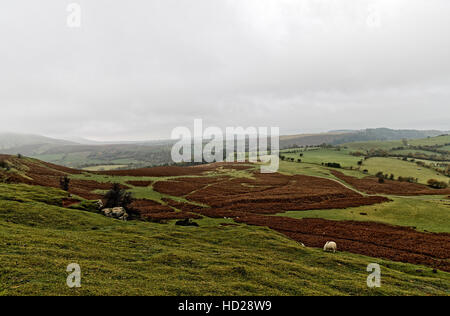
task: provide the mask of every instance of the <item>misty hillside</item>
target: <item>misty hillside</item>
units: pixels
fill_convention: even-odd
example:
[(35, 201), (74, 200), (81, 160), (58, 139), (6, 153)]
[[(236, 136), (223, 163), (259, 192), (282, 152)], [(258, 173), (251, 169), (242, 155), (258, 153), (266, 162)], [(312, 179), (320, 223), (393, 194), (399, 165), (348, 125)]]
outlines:
[(24, 147), (33, 147), (48, 146), (52, 145), (56, 146), (73, 145), (77, 143), (64, 140), (56, 139), (38, 135), (19, 134), (13, 133), (0, 133), (0, 150), (6, 150)]
[(333, 145), (337, 145), (351, 142), (364, 141), (378, 141), (399, 140), (404, 138), (409, 139), (418, 139), (437, 136), (450, 133), (447, 131), (430, 130), (426, 131), (416, 130), (396, 130), (385, 128), (376, 128), (374, 129), (368, 129), (356, 131), (334, 131), (327, 133), (319, 134), (282, 136), (280, 139), (280, 144), (281, 148), (288, 148), (294, 146), (306, 146), (317, 145), (325, 143)]
[[(23, 135), (11, 134), (0, 134), (0, 153), (13, 155), (20, 154), (49, 162), (74, 168), (82, 168), (96, 166), (103, 168), (134, 168), (160, 165), (171, 163), (171, 149), (173, 141), (168, 140), (137, 143), (95, 144), (83, 144), (35, 135)], [(395, 130), (384, 128), (378, 128), (359, 131), (336, 131), (327, 133), (280, 136), (280, 145), (281, 149), (295, 146), (318, 145), (325, 143), (335, 145), (359, 141), (384, 140), (417, 139), (436, 136), (446, 133), (441, 131)]]

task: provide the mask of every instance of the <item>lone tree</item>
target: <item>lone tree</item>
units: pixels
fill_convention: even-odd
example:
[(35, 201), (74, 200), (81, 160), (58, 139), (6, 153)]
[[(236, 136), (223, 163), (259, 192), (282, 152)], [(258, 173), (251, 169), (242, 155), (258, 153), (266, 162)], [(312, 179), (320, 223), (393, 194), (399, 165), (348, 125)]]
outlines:
[(122, 207), (127, 211), (132, 211), (129, 207), (129, 205), (134, 201), (130, 192), (126, 192), (126, 190), (120, 188), (120, 184), (116, 183), (112, 184), (112, 188), (108, 191), (104, 197), (106, 201), (105, 206), (107, 208)]
[(383, 172), (378, 172), (376, 175), (376, 176), (378, 179), (378, 183), (380, 183), (380, 184), (385, 182), (385, 174), (384, 176)]
[(446, 189), (448, 186), (446, 182), (442, 182), (435, 179), (432, 179), (428, 180), (428, 185), (433, 188), (438, 189)]
[(10, 167), (7, 161), (3, 160), (0, 160), (0, 168), (5, 169), (7, 171), (11, 170), (10, 169)]
[(68, 176), (65, 176), (60, 178), (60, 185), (61, 189), (67, 192), (69, 191), (70, 179)]
[(408, 146), (408, 141), (405, 137), (404, 139), (403, 137), (402, 142), (404, 146)]
[(378, 171), (380, 172), (377, 172), (375, 176), (379, 178), (382, 177), (384, 178), (384, 173), (382, 171)]

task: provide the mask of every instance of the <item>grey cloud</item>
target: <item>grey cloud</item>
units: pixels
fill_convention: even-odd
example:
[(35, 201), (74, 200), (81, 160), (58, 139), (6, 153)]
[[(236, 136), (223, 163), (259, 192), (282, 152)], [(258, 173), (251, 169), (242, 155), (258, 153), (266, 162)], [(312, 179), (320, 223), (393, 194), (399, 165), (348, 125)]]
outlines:
[(3, 114), (0, 118), (0, 129), (57, 136), (71, 135), (101, 139), (135, 139), (168, 138), (173, 127), (184, 125), (191, 126), (194, 118), (203, 118), (209, 125), (278, 126), (286, 133), (320, 131), (332, 129), (386, 126), (396, 128), (424, 128), (449, 129), (450, 59), (450, 2), (446, 0), (358, 0), (336, 1), (266, 0), (138, 0), (131, 1), (79, 0), (82, 10), (82, 29), (70, 29), (65, 26), (67, 2), (58, 0), (37, 1), (5, 0), (0, 5), (0, 36), (2, 43), (0, 54), (0, 102)]

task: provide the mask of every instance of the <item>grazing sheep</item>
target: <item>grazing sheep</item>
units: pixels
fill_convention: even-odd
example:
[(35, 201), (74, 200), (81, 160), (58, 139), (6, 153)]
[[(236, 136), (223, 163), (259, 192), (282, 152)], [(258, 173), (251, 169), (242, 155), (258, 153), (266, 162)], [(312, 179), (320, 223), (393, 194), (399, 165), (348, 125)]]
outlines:
[(323, 250), (326, 251), (333, 251), (334, 254), (337, 250), (337, 246), (336, 243), (332, 241), (328, 241), (324, 246)]

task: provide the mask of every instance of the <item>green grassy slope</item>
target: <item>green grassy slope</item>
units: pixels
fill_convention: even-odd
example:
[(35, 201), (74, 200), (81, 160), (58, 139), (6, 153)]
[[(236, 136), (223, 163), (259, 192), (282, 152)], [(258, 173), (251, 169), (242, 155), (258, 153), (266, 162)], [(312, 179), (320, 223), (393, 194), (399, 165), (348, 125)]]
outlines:
[(366, 142), (358, 142), (343, 144), (342, 146), (346, 147), (350, 150), (353, 151), (367, 151), (373, 149), (391, 150), (392, 148), (399, 147), (403, 146), (403, 145), (402, 141), (368, 141)]
[(31, 157), (52, 163), (69, 167), (74, 168), (84, 168), (87, 166), (91, 167), (95, 171), (96, 167), (101, 166), (109, 166), (109, 168), (105, 168), (105, 170), (114, 169), (113, 167), (118, 168), (124, 166), (131, 166), (136, 165), (136, 167), (147, 165), (150, 165), (150, 162), (131, 158), (113, 159), (100, 158), (92, 157), (90, 152), (77, 152), (73, 153), (45, 154), (36, 154)]
[[(399, 140), (397, 141), (376, 141), (356, 142), (343, 144), (342, 146), (346, 147), (351, 150), (355, 151), (356, 150), (363, 150), (378, 149), (389, 150), (396, 147), (404, 147), (403, 141)], [(436, 136), (438, 137), (433, 137), (421, 139), (408, 140), (408, 144), (414, 146), (433, 146), (435, 145), (442, 146), (445, 144), (450, 143), (450, 136)]]
[(355, 170), (339, 169), (335, 169), (322, 166), (317, 164), (305, 163), (290, 162), (286, 161), (280, 161), (279, 172), (290, 175), (294, 175), (298, 174), (312, 176), (321, 177), (336, 180), (342, 183), (342, 181), (331, 174), (331, 170), (338, 170), (343, 173), (347, 175), (355, 177), (360, 178), (366, 177), (367, 175), (359, 171)]
[(422, 154), (430, 156), (435, 155), (437, 154), (431, 151), (422, 150), (412, 149), (403, 149), (401, 150), (393, 150), (389, 152), (392, 153), (392, 154), (401, 156), (411, 154)]
[(300, 159), (305, 163), (319, 164), (336, 162), (341, 164), (344, 167), (356, 166), (358, 162), (362, 158), (349, 155), (349, 151), (345, 150), (328, 149), (320, 149), (301, 152), (302, 156), (300, 156), (300, 153), (293, 153), (281, 154), (290, 158), (294, 158), (295, 160)]
[(298, 163), (294, 162), (280, 161), (279, 172), (292, 175), (299, 174), (311, 176), (315, 176), (329, 178), (333, 177), (328, 169), (319, 165), (306, 163)]
[(441, 146), (445, 144), (450, 143), (450, 135), (446, 135), (444, 136), (440, 136), (427, 138), (421, 139), (408, 140), (408, 144), (415, 146), (432, 146), (436, 145)]
[(377, 172), (381, 171), (385, 174), (394, 174), (397, 179), (399, 176), (406, 177), (414, 177), (419, 179), (419, 183), (426, 184), (429, 179), (434, 179), (448, 183), (450, 182), (450, 178), (443, 175), (442, 174), (428, 168), (418, 166), (415, 162), (405, 161), (395, 158), (373, 157), (365, 160), (361, 168), (369, 170), (369, 174), (375, 175)]
[[(174, 226), (173, 222), (166, 225), (142, 222), (123, 222), (110, 219), (97, 214), (62, 208), (54, 205), (56, 200), (64, 196), (64, 192), (52, 189), (19, 185), (0, 185), (0, 295), (179, 295), (371, 295), (406, 295), (449, 294), (450, 274), (442, 272), (432, 273), (430, 268), (420, 267), (345, 253), (329, 254), (317, 249), (305, 248), (277, 233), (265, 228), (242, 225), (223, 227), (220, 223), (230, 223), (230, 220), (212, 219), (199, 220), (200, 228)], [(382, 288), (369, 290), (366, 285), (366, 265), (373, 262), (382, 265)], [(66, 286), (66, 268), (71, 262), (81, 265), (82, 288), (70, 289)]]
[[(360, 178), (366, 176), (361, 171), (367, 169), (369, 175), (375, 175), (381, 171), (385, 174), (394, 174), (396, 179), (400, 176), (418, 178), (419, 183), (426, 184), (431, 179), (435, 179), (449, 184), (450, 178), (443, 174), (449, 162), (418, 159), (409, 158), (406, 162), (394, 155), (407, 155), (411, 153), (425, 154), (430, 157), (436, 156), (440, 159), (445, 159), (445, 155), (437, 154), (431, 151), (407, 148), (402, 150), (391, 150), (392, 148), (401, 147), (405, 147), (402, 141), (368, 141), (344, 144), (339, 148), (289, 149), (281, 151), (281, 155), (288, 159), (293, 158), (295, 163), (287, 161), (282, 161), (280, 165), (280, 171), (285, 173), (294, 174), (303, 174), (315, 176), (321, 176), (329, 178), (334, 178), (330, 173), (328, 169), (322, 166), (323, 163), (339, 163), (344, 169), (339, 170), (347, 174)], [(441, 136), (408, 141), (408, 145), (417, 146), (433, 145), (442, 146), (447, 143), (450, 143), (450, 136)], [(365, 161), (363, 156), (357, 157), (350, 154), (359, 150), (363, 155), (366, 151), (379, 149), (383, 150), (388, 154), (395, 157), (371, 157)], [(424, 162), (426, 166), (419, 166), (415, 163), (419, 161)], [(358, 167), (358, 162), (363, 160), (363, 165)], [(301, 158), (301, 163), (296, 162)], [(443, 146), (439, 150), (445, 150)]]

